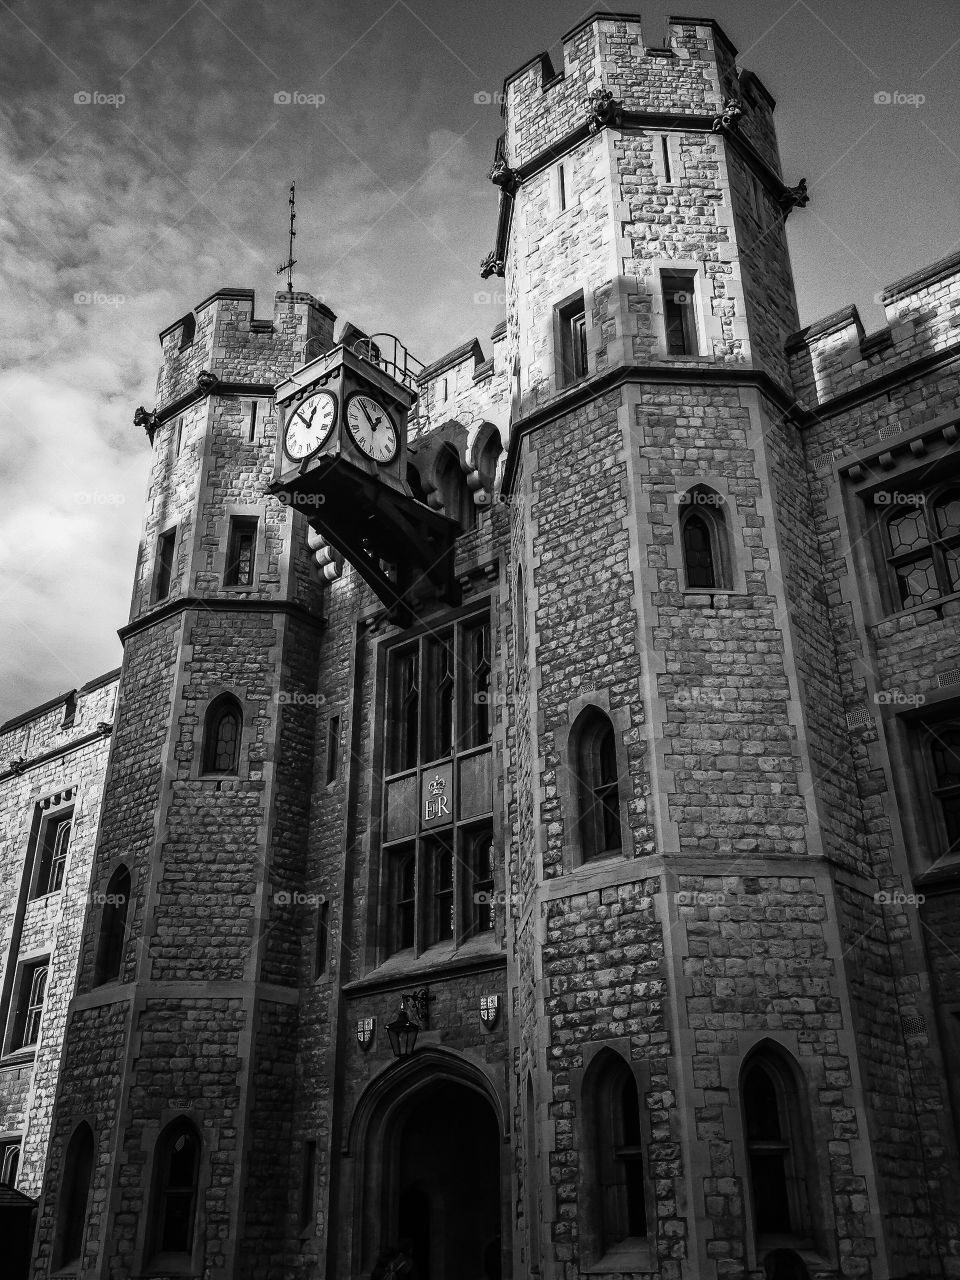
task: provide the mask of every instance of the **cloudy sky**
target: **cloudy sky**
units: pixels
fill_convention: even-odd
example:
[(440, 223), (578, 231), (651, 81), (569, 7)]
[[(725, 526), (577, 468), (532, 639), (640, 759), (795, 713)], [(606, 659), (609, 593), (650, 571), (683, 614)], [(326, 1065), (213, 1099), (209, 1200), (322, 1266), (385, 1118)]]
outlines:
[[(7, 717), (120, 664), (116, 629), (126, 620), (148, 465), (146, 438), (130, 421), (137, 404), (153, 405), (160, 330), (221, 285), (255, 287), (258, 314), (269, 317), (285, 242), (287, 187), (298, 182), (297, 286), (323, 297), (343, 320), (398, 333), (419, 357), (429, 361), (475, 333), (483, 344), (502, 313), (477, 273), (477, 262), (492, 245), (497, 201), (485, 174), (500, 125), (499, 108), (486, 102), (508, 72), (545, 47), (557, 53), (558, 36), (592, 9), (575, 0), (349, 0), (0, 0), (0, 47), (5, 53), (0, 100), (0, 270), (0, 409), (4, 430), (0, 547), (4, 622), (0, 716)], [(960, 141), (960, 22), (954, 0), (711, 0), (696, 12), (716, 17), (776, 98), (786, 180), (807, 176), (813, 200), (788, 223), (804, 322), (856, 300), (869, 330), (883, 322), (874, 297), (886, 282), (959, 247)], [(661, 43), (668, 7), (656, 0), (640, 5), (647, 43)], [(925, 97), (920, 105), (877, 105), (880, 91)], [(275, 103), (277, 93), (304, 95), (302, 105)]]

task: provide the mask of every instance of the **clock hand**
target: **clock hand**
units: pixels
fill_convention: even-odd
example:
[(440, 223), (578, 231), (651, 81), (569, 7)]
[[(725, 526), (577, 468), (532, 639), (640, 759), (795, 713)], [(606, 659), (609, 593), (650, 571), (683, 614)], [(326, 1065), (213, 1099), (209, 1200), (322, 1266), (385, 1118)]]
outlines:
[(360, 407), (372, 430), (376, 430), (377, 426), (382, 422), (382, 416), (374, 420), (367, 409), (365, 401), (359, 400)]

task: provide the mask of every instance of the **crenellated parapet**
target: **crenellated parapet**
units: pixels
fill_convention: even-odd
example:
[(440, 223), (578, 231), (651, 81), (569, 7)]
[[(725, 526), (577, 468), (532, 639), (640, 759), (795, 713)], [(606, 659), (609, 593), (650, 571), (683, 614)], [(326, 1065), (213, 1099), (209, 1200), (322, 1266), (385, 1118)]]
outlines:
[(596, 105), (602, 99), (608, 104), (601, 123), (621, 124), (632, 115), (662, 116), (712, 127), (713, 120), (730, 114), (726, 105), (736, 104), (737, 127), (779, 175), (772, 116), (775, 102), (754, 74), (736, 68), (736, 49), (715, 20), (695, 17), (670, 18), (666, 44), (646, 44), (639, 15), (598, 12), (589, 16), (562, 37), (563, 65), (555, 70), (547, 53), (540, 53), (504, 80), (504, 113), (507, 124), (503, 163), (515, 170), (563, 143), (565, 136), (596, 118)]
[(878, 297), (884, 308), (887, 322), (880, 330), (867, 334), (855, 304), (842, 309), (797, 332), (787, 342), (795, 386), (802, 403), (812, 411), (838, 398), (871, 394), (871, 384), (890, 376), (900, 379), (911, 364), (936, 362), (949, 356), (960, 345), (960, 254), (954, 254), (888, 285)]
[(254, 290), (242, 288), (224, 288), (211, 295), (161, 333), (162, 361), (158, 384), (156, 411), (162, 416), (186, 397), (211, 389), (210, 374), (222, 384), (273, 384), (289, 374), (294, 367), (332, 347), (335, 313), (320, 300), (307, 293), (277, 291), (272, 320), (256, 318)]

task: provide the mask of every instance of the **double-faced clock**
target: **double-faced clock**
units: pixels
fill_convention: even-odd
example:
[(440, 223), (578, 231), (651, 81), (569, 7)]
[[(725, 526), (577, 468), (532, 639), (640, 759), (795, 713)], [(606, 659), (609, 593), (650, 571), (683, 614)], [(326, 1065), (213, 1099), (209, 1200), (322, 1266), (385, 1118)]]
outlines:
[(423, 600), (437, 597), (458, 604), (460, 588), (454, 573), (454, 543), (460, 526), (416, 499), (407, 477), (407, 418), (418, 397), (417, 379), (406, 351), (394, 338), (390, 347), (380, 341), (386, 334), (351, 345), (337, 345), (296, 370), (276, 388), (276, 402), (287, 416), (281, 435), (279, 474), (269, 490), (306, 517), (315, 537), (352, 564), (385, 605), (388, 616), (406, 626)]
[(319, 451), (331, 436), (338, 417), (338, 399), (330, 390), (320, 390), (308, 396), (297, 405), (289, 415), (284, 429), (283, 448), (287, 457), (296, 462), (301, 462)]
[(390, 463), (396, 456), (399, 449), (399, 432), (387, 409), (371, 396), (361, 391), (350, 396), (346, 403), (345, 416), (347, 429), (354, 443), (363, 454), (379, 464)]

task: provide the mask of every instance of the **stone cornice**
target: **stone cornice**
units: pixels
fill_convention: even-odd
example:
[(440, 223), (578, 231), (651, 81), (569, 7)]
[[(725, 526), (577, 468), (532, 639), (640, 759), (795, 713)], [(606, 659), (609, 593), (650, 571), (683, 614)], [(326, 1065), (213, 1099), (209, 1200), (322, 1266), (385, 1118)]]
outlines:
[(687, 367), (676, 365), (642, 366), (631, 364), (617, 366), (582, 382), (568, 392), (559, 395), (512, 423), (509, 448), (500, 491), (508, 495), (519, 455), (520, 440), (542, 426), (624, 385), (643, 383), (739, 386), (755, 388), (770, 398), (785, 415), (792, 415), (796, 409), (796, 402), (785, 389), (764, 371), (739, 366)]
[[(508, 170), (512, 181), (506, 186), (501, 185), (495, 247), (482, 264), (481, 275), (485, 278), (492, 274), (503, 275), (507, 256), (515, 193), (527, 180), (603, 129), (616, 128), (622, 133), (637, 132), (652, 129), (713, 133), (724, 138), (738, 155), (754, 172), (786, 216), (793, 207), (803, 207), (808, 201), (805, 180), (790, 188), (749, 141), (739, 133), (736, 118), (725, 124), (727, 118), (722, 108), (710, 114), (689, 114), (623, 110), (617, 113), (616, 123), (608, 122), (599, 123), (593, 116), (514, 169)], [(501, 145), (499, 141), (492, 172), (496, 171), (501, 160)]]
[(202, 610), (208, 612), (250, 612), (286, 614), (306, 623), (318, 630), (326, 628), (326, 620), (296, 602), (266, 599), (231, 599), (184, 596), (167, 602), (143, 615), (119, 629), (117, 634), (123, 644), (130, 637), (179, 613), (191, 610)]
[(6, 768), (0, 768), (0, 782), (20, 775), (31, 769), (49, 761), (68, 754), (109, 736), (113, 730), (112, 722), (99, 722), (95, 730), (31, 757), (22, 757), (12, 762)]
[(158, 427), (187, 408), (212, 394), (227, 395), (273, 396), (276, 384), (271, 383), (217, 380), (216, 384), (203, 388), (195, 386), (172, 401), (155, 410), (156, 423)]

